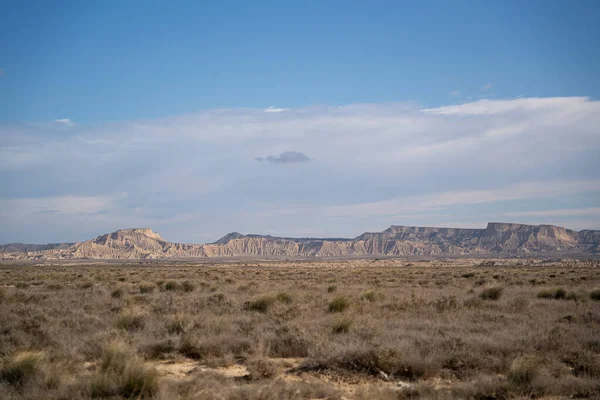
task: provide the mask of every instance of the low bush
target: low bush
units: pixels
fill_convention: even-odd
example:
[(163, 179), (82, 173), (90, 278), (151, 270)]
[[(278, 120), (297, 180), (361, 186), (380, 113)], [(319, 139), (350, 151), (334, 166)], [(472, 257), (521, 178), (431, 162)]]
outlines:
[(191, 282), (189, 281), (184, 281), (181, 285), (181, 289), (185, 292), (191, 292), (195, 289), (195, 285)]
[(590, 299), (597, 301), (600, 301), (600, 289), (596, 289), (598, 290), (593, 290), (589, 295)]
[(538, 292), (537, 297), (543, 299), (566, 300), (578, 300), (582, 297), (575, 292), (568, 292), (562, 288), (556, 288), (558, 289), (543, 290)]
[(329, 312), (336, 313), (345, 311), (346, 309), (350, 307), (350, 301), (347, 297), (343, 296), (336, 296), (336, 297), (332, 299), (328, 306), (328, 308)]
[(483, 300), (499, 300), (503, 292), (503, 288), (499, 287), (492, 287), (490, 288), (484, 289), (484, 290), (480, 292), (479, 297)]
[(112, 343), (104, 349), (99, 372), (91, 378), (90, 389), (92, 397), (105, 397), (136, 398), (140, 399), (153, 397), (158, 391), (159, 387), (159, 377), (156, 370), (145, 365), (141, 360), (134, 356), (126, 349), (125, 345), (118, 343)]
[(178, 290), (180, 286), (178, 282), (174, 281), (167, 281), (164, 285), (164, 289), (168, 291), (173, 291)]
[(271, 360), (266, 358), (260, 357), (258, 358), (254, 358), (247, 361), (246, 366), (249, 373), (251, 379), (254, 380), (269, 379), (277, 377), (279, 374), (280, 370), (277, 364)]
[(280, 292), (275, 296), (277, 300), (278, 301), (282, 303), (289, 304), (293, 303), (293, 299), (291, 295), (285, 292)]
[(145, 314), (141, 311), (137, 309), (128, 309), (122, 311), (118, 317), (116, 324), (118, 328), (124, 329), (128, 331), (134, 331), (143, 329), (145, 324)]
[(244, 309), (248, 311), (253, 311), (257, 312), (266, 313), (271, 305), (275, 302), (275, 298), (271, 296), (262, 296), (255, 299), (248, 301), (244, 304)]
[(181, 334), (186, 332), (191, 323), (190, 317), (184, 313), (176, 313), (168, 322), (166, 326), (168, 332), (172, 334)]
[(21, 385), (34, 378), (40, 371), (40, 365), (44, 357), (44, 353), (40, 352), (20, 352), (13, 357), (4, 365), (0, 368), (0, 380), (7, 382), (10, 385), (17, 386)]
[(361, 296), (360, 295), (361, 300), (365, 300), (371, 302), (373, 302), (382, 298), (382, 294), (374, 290), (367, 290), (363, 292), (362, 291)]
[(144, 283), (140, 283), (139, 287), (140, 293), (144, 294), (148, 293), (152, 293), (154, 291), (155, 285), (151, 284), (152, 283), (142, 282)]
[(334, 322), (332, 326), (332, 333), (337, 334), (348, 333), (353, 323), (353, 319), (352, 319), (348, 317), (340, 317), (342, 318), (337, 318)]

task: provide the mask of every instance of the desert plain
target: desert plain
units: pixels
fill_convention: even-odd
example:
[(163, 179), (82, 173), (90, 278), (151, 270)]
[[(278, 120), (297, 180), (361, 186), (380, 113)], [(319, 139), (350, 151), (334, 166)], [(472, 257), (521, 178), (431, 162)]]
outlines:
[(512, 258), (490, 259), (459, 258), (451, 259), (390, 258), (357, 260), (310, 260), (146, 261), (112, 263), (107, 261), (28, 264), (3, 263), (0, 268), (0, 398), (7, 399), (380, 399), (425, 398), (429, 399), (600, 398), (600, 262), (596, 259), (566, 260)]

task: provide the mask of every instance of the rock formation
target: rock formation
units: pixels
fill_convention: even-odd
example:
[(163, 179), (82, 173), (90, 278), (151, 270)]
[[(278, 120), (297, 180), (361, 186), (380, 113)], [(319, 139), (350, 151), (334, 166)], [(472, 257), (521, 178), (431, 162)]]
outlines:
[(489, 223), (485, 229), (474, 229), (392, 226), (382, 232), (363, 234), (353, 239), (332, 239), (286, 238), (258, 235), (245, 235), (233, 232), (210, 244), (182, 244), (169, 242), (148, 228), (127, 229), (100, 236), (92, 240), (73, 244), (31, 245), (7, 245), (0, 247), (0, 259), (144, 259), (167, 258), (266, 256), (340, 257), (349, 256), (403, 256), (416, 255), (433, 256), (456, 255), (522, 255), (542, 253), (571, 253), (575, 252), (600, 253), (600, 230), (575, 231), (551, 225), (529, 225), (505, 223)]

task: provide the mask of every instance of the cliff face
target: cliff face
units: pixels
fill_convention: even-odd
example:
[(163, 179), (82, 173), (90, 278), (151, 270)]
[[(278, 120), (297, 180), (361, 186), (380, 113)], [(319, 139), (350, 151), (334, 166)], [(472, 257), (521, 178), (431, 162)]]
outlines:
[(397, 256), (420, 255), (438, 256), (449, 255), (483, 255), (487, 254), (516, 255), (550, 252), (566, 252), (573, 251), (595, 253), (600, 252), (600, 231), (586, 230), (579, 232), (551, 225), (528, 225), (504, 223), (489, 223), (485, 229), (472, 229), (392, 226), (382, 232), (363, 234), (354, 239), (300, 239), (230, 233), (212, 244), (179, 244), (166, 241), (158, 234), (149, 229), (126, 229), (103, 235), (91, 240), (71, 245), (45, 245), (51, 247), (26, 247), (38, 245), (7, 245), (0, 249), (0, 258), (5, 259), (145, 259), (179, 257), (292, 256), (329, 257), (384, 255)]

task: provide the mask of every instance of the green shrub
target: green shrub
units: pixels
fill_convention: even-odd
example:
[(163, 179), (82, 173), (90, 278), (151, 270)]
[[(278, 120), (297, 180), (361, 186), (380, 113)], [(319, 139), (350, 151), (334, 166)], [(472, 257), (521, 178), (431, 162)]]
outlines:
[(270, 296), (262, 296), (250, 301), (247, 301), (244, 305), (245, 310), (266, 313), (271, 305), (275, 302), (275, 298)]
[(497, 300), (501, 297), (503, 290), (503, 288), (499, 287), (493, 287), (485, 289), (479, 294), (479, 297), (483, 300)]
[(179, 289), (179, 283), (175, 281), (167, 281), (164, 285), (164, 289), (168, 291), (174, 291)]
[(598, 290), (592, 290), (594, 291), (590, 292), (589, 296), (591, 299), (596, 301), (600, 301), (600, 289), (596, 289)]
[(111, 292), (111, 297), (116, 298), (121, 298), (123, 296), (124, 292), (122, 288), (117, 288)]
[(345, 311), (350, 305), (350, 301), (347, 297), (343, 296), (337, 296), (329, 303), (328, 308), (329, 312), (336, 313)]
[(567, 293), (565, 289), (561, 288), (555, 288), (557, 289), (548, 290), (544, 290), (540, 291), (537, 295), (538, 298), (549, 299), (553, 299), (558, 300), (567, 298)]

